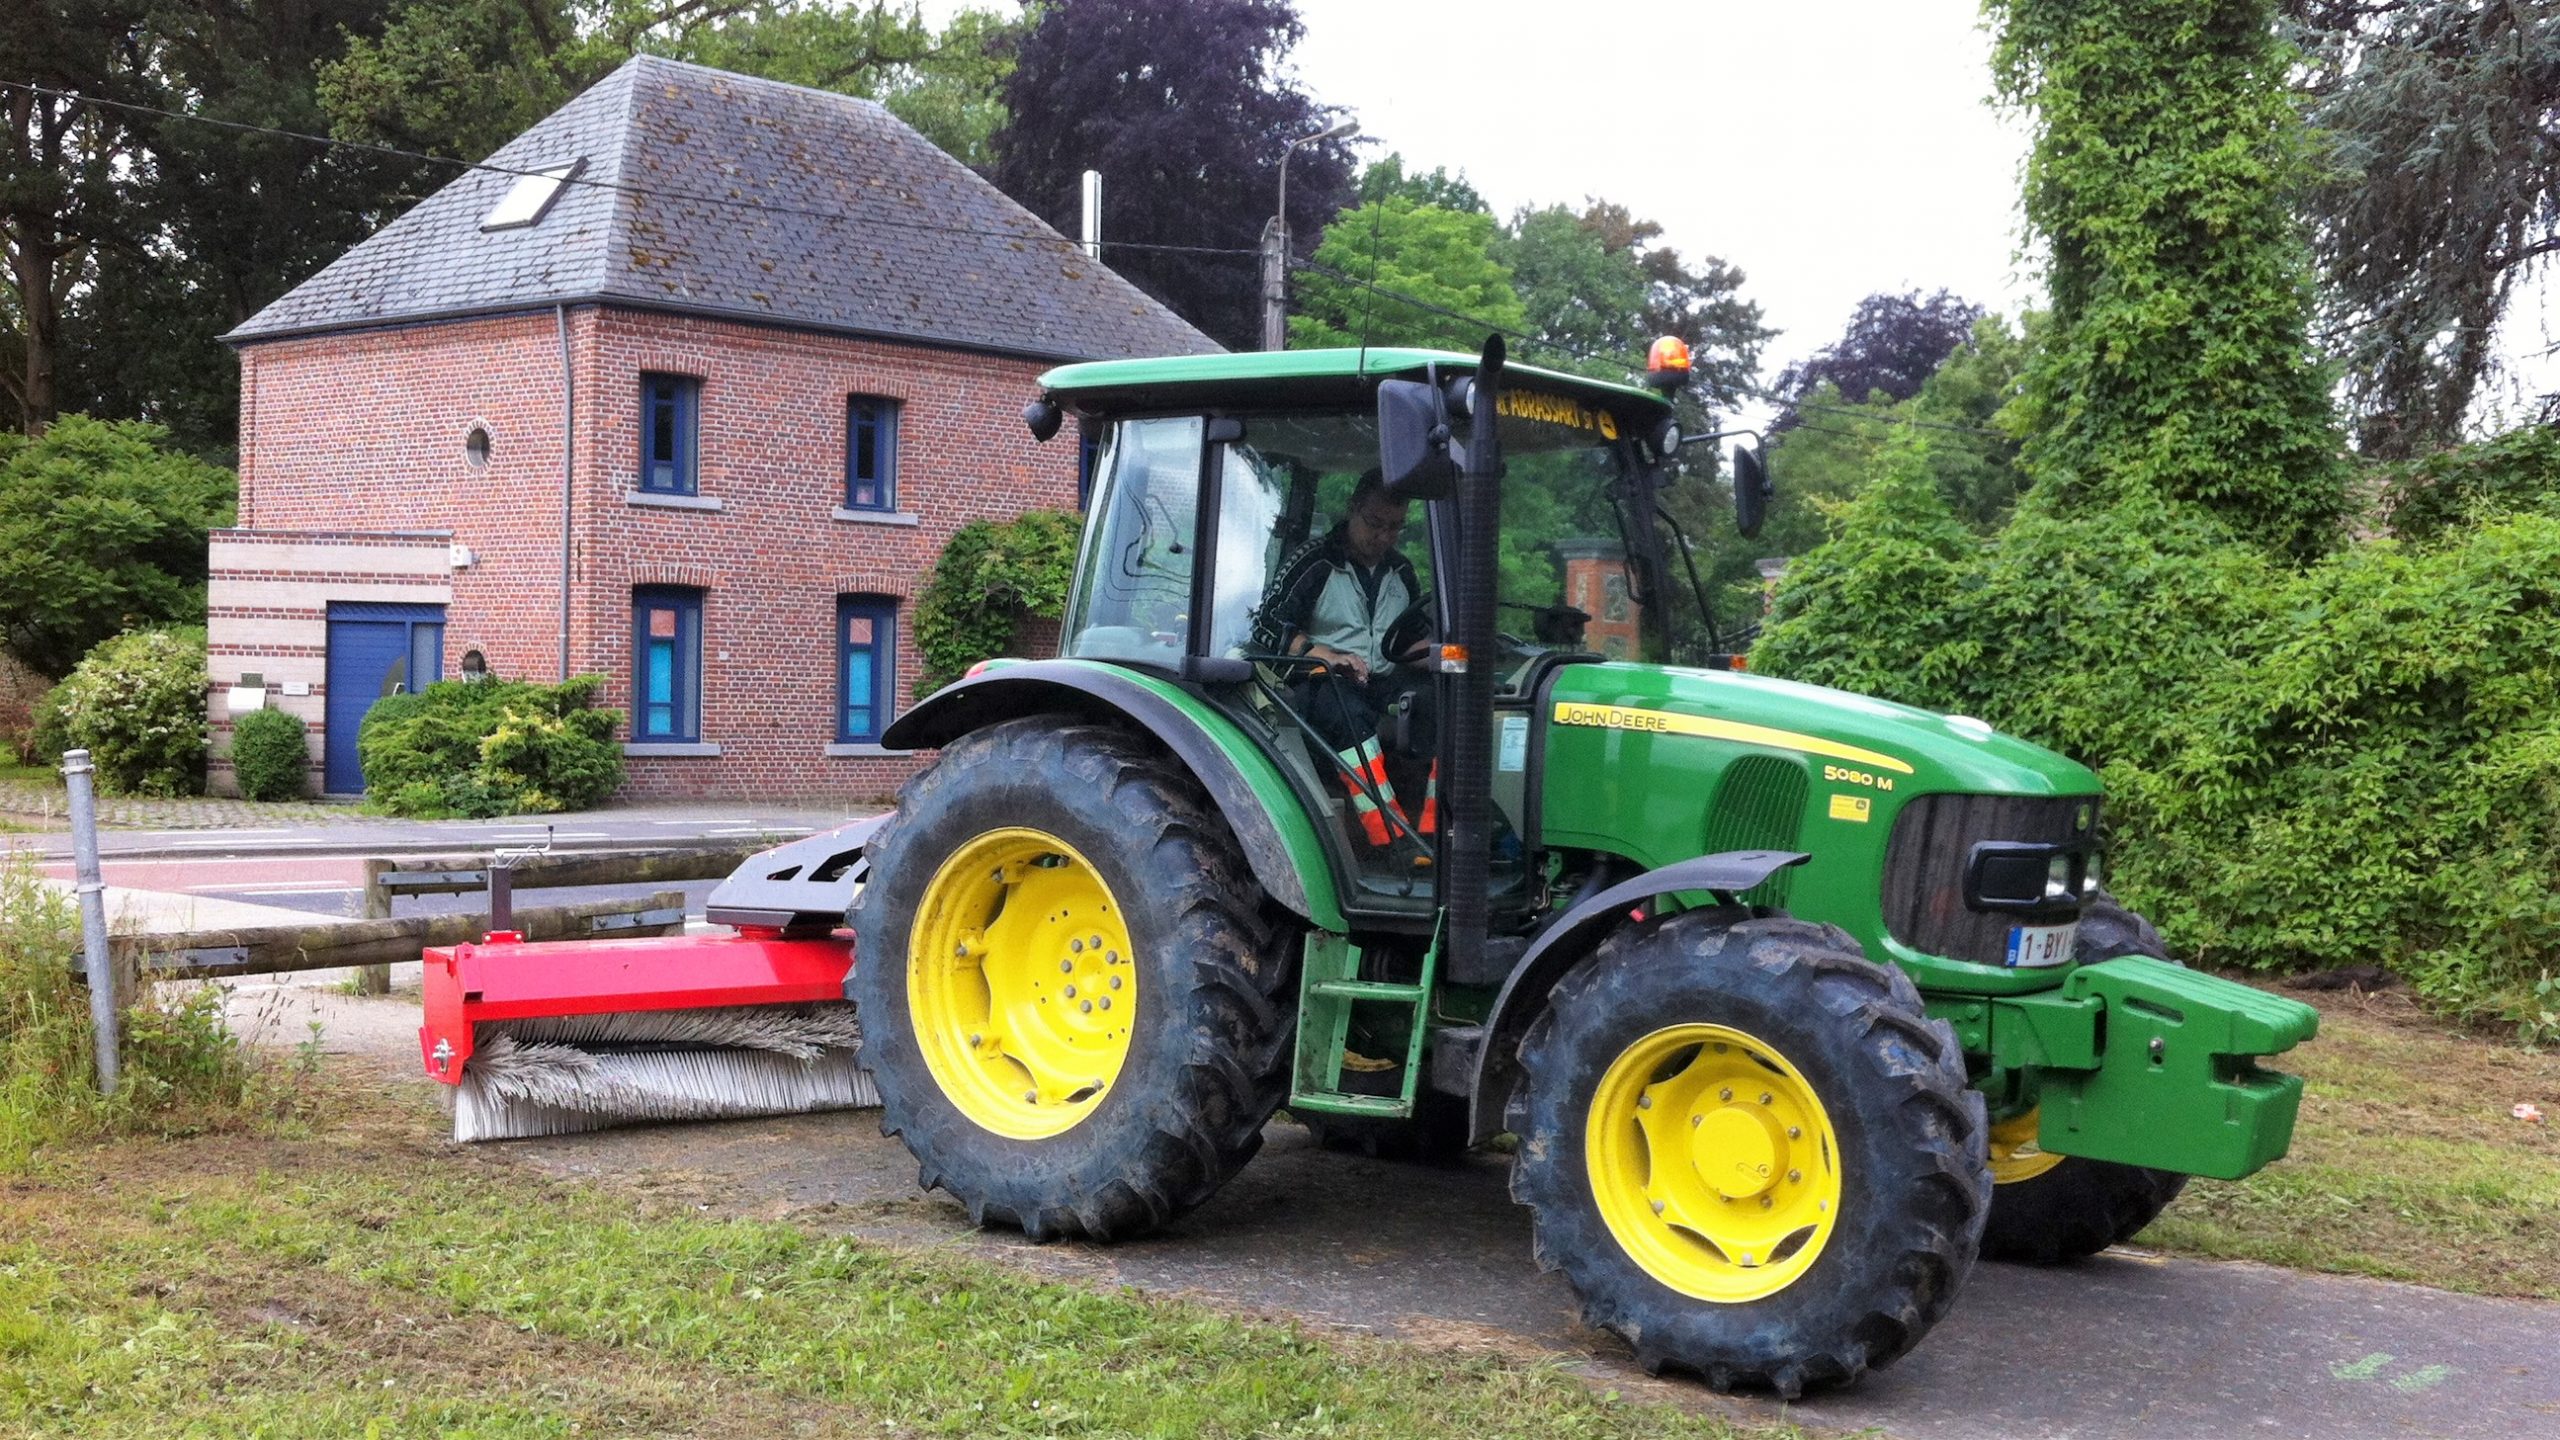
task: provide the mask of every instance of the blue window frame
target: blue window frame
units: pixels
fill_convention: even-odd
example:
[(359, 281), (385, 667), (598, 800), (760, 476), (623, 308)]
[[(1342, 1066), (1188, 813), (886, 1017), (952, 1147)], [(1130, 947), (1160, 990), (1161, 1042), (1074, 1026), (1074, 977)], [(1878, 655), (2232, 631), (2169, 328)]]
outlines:
[(847, 509), (893, 511), (896, 507), (897, 402), (880, 398), (856, 396), (848, 399), (845, 504)]
[(653, 743), (693, 743), (700, 739), (701, 591), (674, 587), (638, 587), (633, 592), (634, 646), (632, 734), (635, 741)]
[(877, 596), (840, 596), (837, 604), (836, 637), (839, 654), (839, 699), (837, 709), (837, 742), (842, 743), (876, 743), (890, 718), (897, 691), (896, 646), (896, 600)]
[(646, 492), (691, 495), (697, 491), (698, 418), (700, 383), (696, 378), (646, 373), (641, 378), (642, 408), (640, 489)]

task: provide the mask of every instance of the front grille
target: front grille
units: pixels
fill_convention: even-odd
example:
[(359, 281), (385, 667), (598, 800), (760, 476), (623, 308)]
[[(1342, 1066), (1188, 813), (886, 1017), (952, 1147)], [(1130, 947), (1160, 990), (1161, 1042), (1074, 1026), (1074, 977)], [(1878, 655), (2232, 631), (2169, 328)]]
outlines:
[(1962, 898), (1964, 871), (1973, 846), (1985, 840), (2089, 846), (2095, 842), (2098, 802), (2094, 797), (2030, 797), (1940, 794), (1921, 797), (1905, 805), (1897, 818), (1886, 858), (1881, 897), (1886, 927), (1895, 940), (1922, 953), (1987, 964), (2004, 964), (2013, 916), (1968, 909)]
[[(1807, 767), (1801, 761), (1771, 756), (1749, 755), (1736, 759), (1728, 768), (1709, 811), (1704, 854), (1756, 849), (1790, 851), (1797, 848), (1808, 791)], [(1788, 867), (1739, 897), (1740, 903), (1784, 907), (1796, 867)]]

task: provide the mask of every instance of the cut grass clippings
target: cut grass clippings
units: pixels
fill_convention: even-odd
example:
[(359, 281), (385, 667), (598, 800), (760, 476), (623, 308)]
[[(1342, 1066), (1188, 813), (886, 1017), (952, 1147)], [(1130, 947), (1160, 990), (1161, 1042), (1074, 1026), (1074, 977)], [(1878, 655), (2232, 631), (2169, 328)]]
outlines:
[(2399, 992), (2342, 1000), (2319, 996), (2323, 1013), (2319, 1037), (2270, 1064), (2306, 1077), (2306, 1093), (2289, 1156), (2241, 1182), (2191, 1181), (2180, 1199), (2135, 1243), (2174, 1252), (2416, 1282), (2451, 1290), (2493, 1295), (2560, 1298), (2560, 1141), (2551, 1122), (2520, 1121), (2510, 1112), (2521, 1102), (2560, 1118), (2560, 1053), (2525, 1051), (2505, 1038), (2466, 1032), (2424, 1016)]
[(435, 1142), (416, 1102), (341, 1075), (361, 1109), (307, 1140), (244, 1136), (119, 1141), (55, 1155), (0, 1193), (0, 1432), (95, 1435), (242, 1434), (301, 1437), (452, 1433), (510, 1437), (629, 1431), (742, 1438), (787, 1433), (1078, 1434), (1163, 1436), (1776, 1437), (1793, 1429), (1738, 1430), (1714, 1418), (1593, 1388), (1552, 1362), (1444, 1354), (1022, 1275), (977, 1258), (893, 1249), (774, 1222), (723, 1219), (533, 1172)]

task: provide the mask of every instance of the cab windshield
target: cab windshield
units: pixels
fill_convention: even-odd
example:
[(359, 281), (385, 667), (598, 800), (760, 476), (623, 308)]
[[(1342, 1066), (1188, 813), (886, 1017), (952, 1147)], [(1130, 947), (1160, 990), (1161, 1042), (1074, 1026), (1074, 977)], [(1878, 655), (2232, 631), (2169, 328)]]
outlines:
[[(1624, 541), (1640, 517), (1626, 514), (1628, 450), (1614, 416), (1564, 395), (1514, 388), (1500, 397), (1505, 465), (1498, 595), (1505, 648), (1521, 654), (1557, 648), (1633, 658), (1642, 652), (1643, 621)], [(1097, 460), (1096, 514), (1064, 636), (1067, 655), (1173, 664), (1190, 643), (1195, 575), (1195, 515), (1207, 476), (1200, 456), (1205, 422), (1195, 416), (1124, 420), (1110, 427)], [(1242, 416), (1242, 437), (1213, 447), (1218, 503), (1203, 653), (1248, 658), (1275, 643), (1270, 604), (1274, 583), (1301, 547), (1342, 542), (1352, 492), (1379, 460), (1375, 414), (1324, 410)], [(1393, 548), (1413, 577), (1412, 634), (1436, 624), (1434, 570), (1424, 506), (1413, 506)]]

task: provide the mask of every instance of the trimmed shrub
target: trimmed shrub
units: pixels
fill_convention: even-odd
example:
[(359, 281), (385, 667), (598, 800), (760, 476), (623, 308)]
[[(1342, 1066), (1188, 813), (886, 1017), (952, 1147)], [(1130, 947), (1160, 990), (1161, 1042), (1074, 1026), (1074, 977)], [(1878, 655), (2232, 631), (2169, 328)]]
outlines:
[(1075, 515), (1035, 510), (1009, 522), (977, 521), (959, 528), (948, 542), (915, 606), (915, 635), (925, 663), (917, 686), (920, 694), (956, 681), (972, 664), (1002, 654), (1019, 620), (1028, 615), (1053, 619), (1062, 615), (1072, 575), (1081, 522)]
[(514, 681), (442, 681), (412, 695), (387, 697), (371, 708), (358, 735), (358, 753), (369, 796), (378, 807), (396, 815), (487, 817), (591, 808), (609, 797), (622, 779), (621, 753), (611, 738), (622, 712), (593, 707), (603, 678), (585, 675), (556, 686)]
[(60, 740), (64, 747), (90, 750), (101, 789), (108, 793), (164, 796), (201, 793), (207, 746), (206, 702), (207, 666), (204, 631), (189, 629), (127, 632), (98, 645), (50, 694), (47, 703), (58, 711)]
[(307, 789), (308, 765), (307, 727), (299, 716), (278, 710), (256, 710), (234, 720), (231, 756), (238, 788), (244, 798), (261, 802), (303, 798)]

